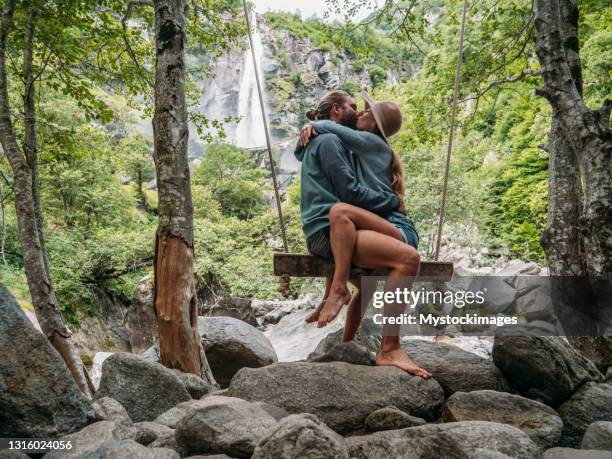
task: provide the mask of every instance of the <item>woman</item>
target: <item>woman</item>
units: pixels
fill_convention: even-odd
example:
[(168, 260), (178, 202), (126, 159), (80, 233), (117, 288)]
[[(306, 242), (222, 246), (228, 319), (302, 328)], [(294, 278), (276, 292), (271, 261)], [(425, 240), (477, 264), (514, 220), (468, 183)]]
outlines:
[[(418, 272), (419, 257), (416, 249), (418, 245), (418, 235), (412, 223), (403, 213), (395, 212), (385, 219), (364, 209), (344, 203), (337, 203), (331, 209), (329, 215), (330, 226), (329, 237), (335, 263), (334, 279), (327, 285), (324, 301), (306, 321), (317, 320), (319, 328), (335, 318), (344, 304), (350, 303), (343, 341), (352, 340), (361, 322), (361, 310), (359, 296), (352, 300), (347, 287), (352, 260), (361, 267), (388, 268), (390, 277), (416, 276)], [(367, 107), (357, 115), (356, 130), (328, 120), (318, 121), (304, 127), (300, 136), (302, 144), (307, 144), (310, 137), (322, 133), (335, 133), (358, 159), (357, 166), (361, 179), (373, 188), (396, 193), (403, 200), (403, 171), (398, 156), (390, 147), (387, 139), (399, 131), (401, 124), (401, 114), (397, 105), (391, 102), (375, 103), (367, 94), (362, 93)], [(378, 364), (391, 364), (426, 378), (431, 377), (430, 373), (417, 367), (407, 356), (395, 355), (385, 359), (384, 345), (376, 359)], [(388, 342), (394, 352), (399, 349), (399, 337), (394, 335), (400, 330), (393, 330), (391, 334), (385, 333), (383, 340)], [(309, 249), (317, 255), (316, 246), (309, 243)], [(394, 364), (385, 361), (393, 360)]]

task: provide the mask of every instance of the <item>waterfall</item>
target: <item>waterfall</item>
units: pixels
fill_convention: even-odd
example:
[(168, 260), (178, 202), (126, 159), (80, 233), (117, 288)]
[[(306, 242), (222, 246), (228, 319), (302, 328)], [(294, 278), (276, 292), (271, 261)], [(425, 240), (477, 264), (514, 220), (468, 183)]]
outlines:
[[(266, 146), (266, 141), (260, 105), (257, 90), (257, 86), (255, 70), (250, 49), (246, 49), (242, 60), (242, 64), (238, 102), (238, 115), (242, 118), (237, 127), (235, 141), (238, 146), (247, 148), (262, 147)], [(252, 33), (254, 53), (257, 64), (257, 68), (262, 86), (262, 90), (265, 90), (262, 68), (263, 46), (260, 33), (257, 26), (257, 17), (253, 11), (252, 22), (253, 29)]]

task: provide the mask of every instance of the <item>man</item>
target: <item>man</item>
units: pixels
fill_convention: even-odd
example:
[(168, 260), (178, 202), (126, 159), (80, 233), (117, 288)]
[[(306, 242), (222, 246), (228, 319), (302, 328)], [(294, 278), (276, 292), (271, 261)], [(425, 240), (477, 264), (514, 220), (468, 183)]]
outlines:
[[(296, 149), (296, 157), (302, 162), (301, 181), (301, 208), (303, 228), (307, 239), (308, 250), (312, 253), (328, 259), (333, 259), (330, 240), (330, 211), (335, 204), (341, 202), (357, 206), (384, 217), (404, 206), (396, 193), (385, 191), (378, 191), (368, 187), (358, 181), (350, 153), (339, 138), (333, 134), (322, 134), (311, 139), (307, 147), (303, 149), (300, 143)], [(372, 243), (362, 244), (361, 259), (375, 260), (381, 266), (374, 266), (388, 269), (397, 276), (416, 276), (418, 272), (419, 259), (417, 251), (405, 244), (399, 244), (397, 251), (390, 254), (377, 248), (376, 234), (370, 231)], [(328, 119), (352, 128), (356, 125), (357, 111), (355, 102), (349, 95), (341, 91), (332, 91), (322, 98), (317, 108), (307, 112), (307, 118), (315, 120)], [(399, 328), (385, 336), (377, 358), (378, 365), (392, 365), (425, 378), (431, 377), (430, 373), (418, 367), (401, 349), (399, 342)], [(348, 311), (360, 310), (360, 297), (358, 293), (351, 301)], [(352, 340), (357, 328), (347, 326), (342, 341)], [(404, 308), (393, 307), (385, 310), (385, 315), (397, 316)], [(306, 321), (312, 321), (326, 302), (324, 297), (324, 301)], [(351, 282), (359, 288), (359, 281), (353, 278)], [(359, 260), (360, 253), (356, 250), (355, 254)]]

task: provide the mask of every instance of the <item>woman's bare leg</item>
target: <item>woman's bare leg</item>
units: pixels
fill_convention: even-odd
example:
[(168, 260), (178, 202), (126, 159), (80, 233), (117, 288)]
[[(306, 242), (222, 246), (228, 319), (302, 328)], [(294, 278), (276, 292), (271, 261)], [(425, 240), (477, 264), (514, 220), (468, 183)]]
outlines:
[(390, 238), (396, 238), (398, 242), (403, 240), (401, 233), (393, 224), (373, 213), (358, 207), (343, 203), (337, 203), (330, 210), (329, 217), (331, 229), (330, 234), (330, 240), (335, 263), (335, 271), (329, 294), (319, 315), (318, 326), (322, 327), (335, 318), (343, 305), (348, 303), (351, 298), (347, 285), (358, 230), (369, 230), (377, 232)]
[(311, 323), (317, 321), (319, 317), (320, 312), (324, 305), (329, 293), (332, 283), (333, 277), (326, 277), (325, 285), (325, 289), (322, 301), (320, 303), (314, 311), (305, 318), (305, 323)]
[[(359, 230), (357, 234), (354, 255), (353, 259), (356, 265), (364, 268), (385, 269), (389, 270), (387, 281), (385, 285), (385, 292), (393, 291), (411, 287), (411, 281), (405, 278), (410, 277), (417, 277), (420, 266), (420, 258), (418, 252), (412, 247), (386, 235), (367, 230)], [(383, 327), (383, 337), (380, 350), (377, 356), (377, 365), (389, 365), (398, 367), (412, 374), (426, 378), (431, 377), (431, 373), (417, 366), (400, 347), (399, 331), (400, 325), (385, 325)], [(405, 305), (399, 303), (385, 305), (384, 312), (385, 317), (396, 317), (404, 311)]]

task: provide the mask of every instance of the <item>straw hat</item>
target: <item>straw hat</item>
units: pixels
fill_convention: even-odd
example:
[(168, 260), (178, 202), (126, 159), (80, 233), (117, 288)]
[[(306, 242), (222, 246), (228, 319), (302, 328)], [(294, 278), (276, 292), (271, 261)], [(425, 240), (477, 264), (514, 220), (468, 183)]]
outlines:
[(398, 106), (393, 102), (388, 101), (382, 102), (376, 102), (363, 90), (361, 94), (365, 102), (366, 109), (370, 108), (376, 123), (384, 138), (388, 141), (388, 138), (394, 135), (400, 130), (402, 122), (402, 115)]

